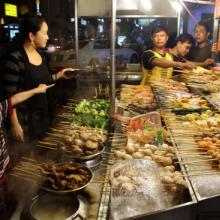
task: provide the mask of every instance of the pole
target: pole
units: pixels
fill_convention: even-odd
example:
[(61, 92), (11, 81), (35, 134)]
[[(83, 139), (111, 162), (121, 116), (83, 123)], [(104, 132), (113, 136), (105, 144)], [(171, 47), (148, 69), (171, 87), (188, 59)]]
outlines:
[(78, 31), (78, 0), (75, 0), (74, 4), (75, 2), (75, 53), (76, 59), (75, 64), (77, 68), (79, 65), (79, 46)]
[(111, 114), (114, 114), (115, 112), (115, 47), (116, 29), (116, 6), (117, 2), (116, 0), (112, 0), (112, 11), (111, 28)]
[(181, 35), (180, 34), (181, 20), (181, 11), (177, 11), (177, 36)]

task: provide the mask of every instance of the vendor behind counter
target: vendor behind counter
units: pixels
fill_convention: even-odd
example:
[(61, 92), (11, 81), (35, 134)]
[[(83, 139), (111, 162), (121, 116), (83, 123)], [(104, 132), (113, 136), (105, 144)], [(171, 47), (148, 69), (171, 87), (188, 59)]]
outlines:
[(198, 65), (203, 67), (207, 67), (213, 64), (214, 64), (214, 60), (212, 58), (212, 47), (209, 41), (210, 33), (209, 27), (207, 23), (203, 22), (200, 22), (196, 24), (194, 34), (195, 40), (196, 42), (196, 46), (191, 49), (189, 54), (188, 57), (189, 60), (195, 62), (197, 62)]
[(142, 61), (143, 77), (141, 83), (142, 84), (147, 84), (155, 81), (166, 80), (172, 78), (173, 74), (173, 68), (184, 69), (192, 69), (191, 65), (187, 63), (177, 62), (179, 61), (174, 61), (172, 55), (168, 53), (166, 49), (166, 45), (168, 40), (168, 33), (166, 29), (164, 27), (160, 26), (155, 26), (152, 30), (151, 37), (153, 48), (150, 50), (145, 51), (142, 57)]

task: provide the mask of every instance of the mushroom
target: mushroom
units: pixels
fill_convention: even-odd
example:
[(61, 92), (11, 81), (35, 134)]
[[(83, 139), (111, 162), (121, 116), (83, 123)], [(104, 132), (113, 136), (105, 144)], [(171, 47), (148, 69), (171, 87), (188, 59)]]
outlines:
[(169, 165), (171, 166), (166, 166), (163, 168), (167, 171), (174, 172), (175, 168), (173, 165)]
[(168, 176), (163, 176), (161, 180), (163, 184), (173, 184), (174, 182), (172, 178)]
[(123, 156), (123, 159), (126, 160), (132, 160), (133, 158), (130, 154), (126, 154), (126, 152)]
[(129, 145), (125, 148), (125, 151), (129, 154), (133, 154), (136, 150), (133, 146)]
[(76, 145), (72, 145), (70, 150), (71, 150), (74, 154), (79, 155), (83, 154), (83, 150), (80, 148), (78, 148), (80, 147)]
[(123, 157), (125, 154), (125, 152), (117, 151), (115, 151), (114, 154), (117, 159), (123, 159)]
[(75, 146), (76, 145), (80, 147), (82, 147), (84, 144), (84, 142), (80, 139), (79, 140), (78, 138), (74, 139)]
[(84, 141), (88, 140), (91, 135), (91, 134), (84, 131), (80, 132), (80, 139)]
[(143, 155), (151, 156), (153, 154), (151, 149), (144, 149), (142, 152), (145, 154)]
[(144, 156), (143, 159), (150, 160), (152, 160), (152, 157), (148, 156)]
[(98, 143), (90, 140), (87, 140), (85, 144), (85, 147), (88, 149), (93, 150), (98, 148)]
[(136, 159), (142, 159), (144, 155), (142, 152), (136, 152), (132, 154), (132, 157)]

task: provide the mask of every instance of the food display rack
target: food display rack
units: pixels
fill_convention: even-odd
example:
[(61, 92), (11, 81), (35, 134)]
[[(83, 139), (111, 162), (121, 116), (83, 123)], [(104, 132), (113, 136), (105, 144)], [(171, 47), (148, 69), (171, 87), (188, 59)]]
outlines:
[[(130, 218), (130, 219), (167, 220), (173, 219), (184, 220), (194, 220), (198, 217), (202, 220), (202, 216), (210, 216), (206, 219), (211, 220), (215, 218), (211, 216), (213, 212), (217, 212), (219, 208), (215, 205), (220, 203), (220, 194), (216, 195), (208, 196), (204, 197), (200, 195), (199, 190), (196, 185), (192, 178), (187, 177), (188, 167), (182, 163), (183, 159), (178, 151), (179, 147), (181, 146), (181, 142), (179, 142), (180, 137), (176, 132), (175, 126), (168, 120), (166, 120), (166, 114), (172, 114), (169, 110), (162, 109), (158, 109), (162, 116), (166, 126), (171, 135), (170, 139), (172, 144), (177, 150), (176, 154), (180, 169), (184, 176), (187, 183), (187, 191), (186, 196), (187, 200), (183, 203), (169, 208), (164, 210), (160, 210), (156, 212), (152, 212)], [(95, 199), (89, 200), (86, 202), (87, 206), (87, 211), (86, 215), (88, 219), (96, 219), (100, 220), (109, 219), (110, 208), (110, 185), (109, 181), (102, 183), (91, 183), (85, 190), (95, 195)], [(110, 132), (109, 135), (110, 139), (103, 155), (103, 160), (101, 164), (93, 170), (96, 177), (104, 178), (109, 179), (109, 175), (112, 163), (113, 163), (110, 151), (114, 146), (117, 142), (114, 133), (118, 133), (122, 132), (122, 128), (121, 123), (113, 121), (109, 122), (114, 125), (114, 131), (111, 138)], [(135, 115), (128, 111), (124, 109), (120, 109), (120, 114), (126, 116), (133, 116)], [(181, 139), (182, 138), (183, 141), (186, 136), (183, 131)], [(160, 104), (160, 99), (156, 93), (157, 102)], [(60, 111), (65, 113), (65, 108)], [(93, 90), (94, 86), (89, 88)], [(215, 217), (219, 215), (215, 213)], [(59, 152), (57, 156), (59, 158)]]
[[(185, 138), (187, 138), (187, 129), (183, 129), (181, 137), (176, 131), (175, 123), (173, 124), (168, 120), (166, 120), (166, 114), (169, 114), (169, 118), (170, 120), (170, 115), (173, 115), (173, 120), (181, 126), (181, 122), (176, 119), (174, 114), (168, 109), (163, 109), (160, 107), (160, 111), (163, 119), (168, 130), (171, 134), (170, 140), (177, 150), (176, 152), (180, 167), (182, 172), (187, 175), (186, 181), (187, 181), (190, 198), (190, 201), (170, 208), (166, 210), (162, 210), (155, 213), (148, 213), (139, 216), (135, 216), (129, 219), (140, 219), (157, 220), (164, 219), (162, 220), (179, 219), (187, 220), (202, 219), (206, 219), (211, 220), (218, 219), (220, 215), (219, 214), (219, 209), (218, 205), (220, 201), (220, 193), (215, 193), (217, 194), (202, 196), (197, 184), (190, 175), (188, 177), (189, 166), (185, 165), (182, 157), (180, 149), (183, 144)], [(130, 112), (120, 109), (120, 114), (128, 116)], [(194, 94), (198, 94), (204, 96), (199, 90), (193, 90)], [(157, 93), (157, 101), (160, 106), (160, 98)], [(109, 195), (103, 197), (108, 201), (109, 199)], [(214, 103), (210, 103), (213, 108), (216, 106), (212, 104)], [(117, 127), (116, 133), (120, 132)], [(114, 147), (114, 138), (112, 144)], [(206, 174), (204, 178), (207, 178)], [(107, 205), (105, 209), (107, 211)]]
[[(196, 215), (198, 219), (206, 219), (211, 220), (220, 218), (219, 206), (218, 205), (220, 201), (220, 190), (218, 190), (213, 193), (213, 188), (217, 187), (218, 183), (210, 181), (208, 186), (202, 191), (203, 182), (207, 184), (207, 181), (212, 178), (213, 179), (220, 177), (220, 172), (219, 174), (207, 175), (199, 175), (201, 181), (199, 186), (198, 182), (199, 180), (195, 181), (195, 177), (189, 175), (187, 179), (191, 182), (192, 189), (197, 201), (194, 211), (196, 210)], [(183, 127), (182, 123), (174, 113), (167, 109), (161, 109), (163, 119), (165, 122), (166, 126), (170, 132), (174, 143), (176, 144), (177, 149), (177, 153), (179, 156), (179, 161), (182, 161), (182, 165), (187, 173), (193, 174), (191, 168), (192, 164), (185, 164), (182, 157), (181, 153), (181, 149), (184, 149), (184, 147), (196, 147), (194, 152), (198, 152), (195, 140), (187, 127)], [(206, 94), (201, 90), (197, 88), (193, 88), (189, 87), (191, 92), (200, 96), (206, 99), (214, 111), (218, 111), (219, 107), (216, 103), (212, 102)], [(194, 131), (195, 135), (198, 131), (196, 126), (189, 129)], [(157, 100), (160, 102), (161, 99), (160, 94), (157, 94)], [(194, 165), (193, 163), (194, 167), (200, 167), (200, 163)], [(211, 166), (207, 160), (207, 167)], [(182, 128), (182, 131), (178, 131), (178, 128)], [(196, 157), (192, 157), (191, 160), (195, 160)], [(162, 97), (163, 99), (167, 97)]]
[[(157, 220), (161, 219), (166, 220), (175, 219), (175, 217), (181, 220), (190, 219), (195, 219), (195, 214), (196, 214), (193, 210), (194, 207), (197, 201), (193, 190), (191, 184), (187, 178), (186, 177), (187, 187), (187, 192), (185, 196), (187, 197), (187, 202), (177, 205), (176, 205), (165, 210), (161, 210), (153, 212), (151, 212), (137, 216), (133, 216), (132, 218), (126, 218), (129, 219), (142, 219)], [(110, 203), (110, 193), (109, 184), (105, 184), (103, 188), (102, 198), (99, 213), (100, 218), (97, 218), (101, 220), (107, 219), (105, 218), (109, 216), (110, 209), (109, 211)], [(115, 125), (115, 133), (123, 133), (121, 123), (116, 122)], [(115, 139), (113, 134), (112, 144), (111, 145), (113, 149), (115, 145), (117, 147), (119, 143), (123, 145), (125, 141), (120, 141)], [(185, 174), (185, 167), (180, 164), (180, 169), (183, 174)], [(106, 175), (108, 178), (109, 174), (109, 170), (111, 169), (111, 164), (107, 167), (107, 171)], [(128, 116), (129, 112), (125, 111), (124, 113), (120, 112), (124, 115)], [(109, 157), (109, 162), (110, 164), (113, 162), (112, 161)], [(177, 155), (178, 156), (178, 160), (180, 160), (179, 156)], [(171, 143), (175, 144), (173, 141)]]

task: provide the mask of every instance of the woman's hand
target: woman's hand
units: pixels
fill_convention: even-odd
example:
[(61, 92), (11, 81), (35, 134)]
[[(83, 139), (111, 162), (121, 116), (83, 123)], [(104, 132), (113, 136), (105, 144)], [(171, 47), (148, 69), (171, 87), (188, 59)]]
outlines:
[(39, 84), (37, 88), (35, 89), (36, 93), (45, 93), (47, 89), (53, 87), (55, 84), (48, 85), (44, 84)]
[(17, 124), (12, 125), (12, 135), (15, 140), (22, 142), (24, 142), (24, 134), (23, 129), (19, 123), (15, 123)]
[(65, 73), (65, 72), (70, 71), (77, 71), (81, 69), (75, 68), (65, 68), (63, 69), (57, 73), (57, 79), (63, 78), (66, 79), (72, 78), (74, 76), (67, 76)]

